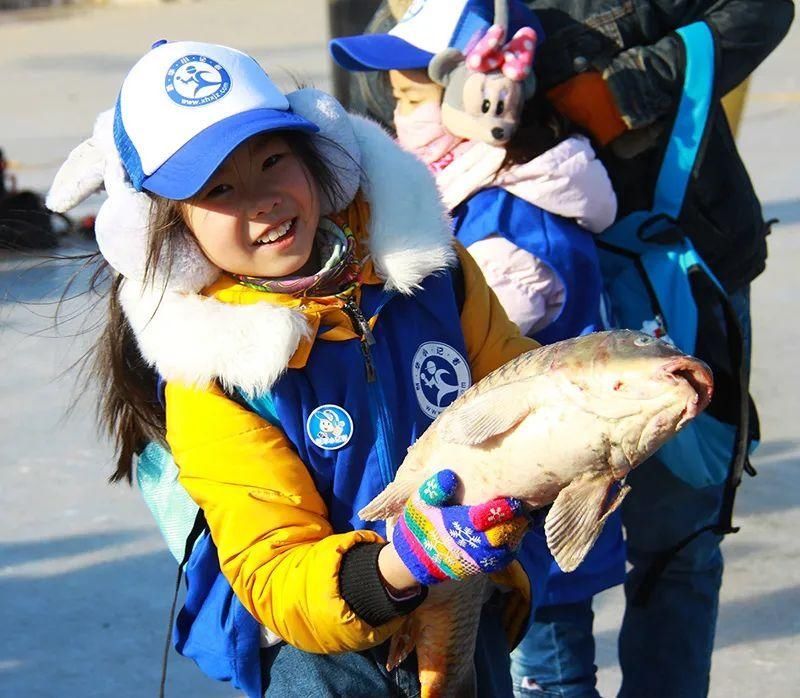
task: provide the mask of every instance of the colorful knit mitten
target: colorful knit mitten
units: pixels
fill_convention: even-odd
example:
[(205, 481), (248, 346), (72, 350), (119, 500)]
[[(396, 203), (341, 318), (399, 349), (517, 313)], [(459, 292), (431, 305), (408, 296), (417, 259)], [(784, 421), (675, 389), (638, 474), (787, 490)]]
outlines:
[(521, 501), (511, 498), (499, 498), (475, 506), (447, 505), (458, 485), (458, 478), (452, 470), (442, 470), (426, 480), (408, 501), (394, 528), (392, 541), (398, 555), (414, 577), (423, 585), (432, 585), (448, 579), (462, 579), (476, 574), (493, 572), (503, 569), (514, 559), (516, 549), (528, 525), (528, 517), (523, 513)]

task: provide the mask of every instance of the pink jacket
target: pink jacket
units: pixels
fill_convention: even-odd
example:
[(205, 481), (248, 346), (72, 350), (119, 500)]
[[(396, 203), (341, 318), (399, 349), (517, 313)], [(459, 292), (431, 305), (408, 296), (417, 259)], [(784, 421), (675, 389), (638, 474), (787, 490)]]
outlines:
[[(436, 176), (445, 204), (451, 209), (481, 189), (496, 185), (549, 212), (572, 219), (591, 232), (600, 233), (615, 220), (617, 209), (617, 200), (607, 173), (588, 140), (581, 136), (572, 136), (537, 158), (497, 174), (505, 156), (505, 150), (481, 143), (474, 143)], [(525, 334), (532, 334), (546, 326), (557, 314), (563, 304), (564, 288), (550, 267), (541, 260), (500, 236), (493, 236), (471, 245), (468, 249), (478, 263), (509, 316)]]

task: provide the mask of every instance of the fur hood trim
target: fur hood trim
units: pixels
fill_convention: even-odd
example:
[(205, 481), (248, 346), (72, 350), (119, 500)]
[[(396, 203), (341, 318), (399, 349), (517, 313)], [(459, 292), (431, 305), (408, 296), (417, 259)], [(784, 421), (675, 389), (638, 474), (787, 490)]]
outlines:
[(361, 153), (361, 162), (365, 175), (362, 186), (366, 199), (370, 205), (369, 249), (377, 274), (386, 281), (385, 288), (409, 294), (419, 287), (424, 278), (455, 263), (456, 255), (452, 244), (451, 221), (447, 210), (441, 200), (433, 177), (425, 164), (416, 157), (398, 147), (379, 125), (362, 117), (351, 116)]
[[(311, 331), (302, 312), (264, 302), (251, 305), (235, 305), (197, 294), (144, 286), (135, 280), (126, 279), (121, 288), (121, 304), (137, 338), (143, 357), (166, 380), (204, 387), (217, 378), (226, 389), (238, 388), (249, 396), (268, 390), (286, 369), (302, 338)], [(350, 115), (349, 119), (359, 147), (362, 172), (361, 188), (370, 207), (368, 250), (378, 276), (385, 281), (385, 289), (411, 295), (429, 275), (456, 263), (448, 213), (438, 195), (436, 184), (426, 166), (414, 156), (400, 149), (380, 126), (364, 118)]]

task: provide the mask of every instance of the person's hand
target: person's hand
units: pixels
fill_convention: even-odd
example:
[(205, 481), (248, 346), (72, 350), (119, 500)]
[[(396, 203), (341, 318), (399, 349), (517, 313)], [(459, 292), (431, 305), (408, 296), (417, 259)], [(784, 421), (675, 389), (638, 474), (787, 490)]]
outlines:
[(461, 579), (478, 574), (499, 571), (512, 562), (517, 548), (527, 528), (529, 519), (524, 512), (520, 501), (512, 498), (499, 498), (474, 506), (448, 504), (460, 483), (452, 470), (442, 470), (426, 480), (408, 501), (394, 528), (391, 548), (416, 581), (424, 585), (432, 585), (448, 579)]
[(599, 72), (590, 71), (580, 73), (547, 91), (547, 98), (556, 109), (574, 123), (588, 131), (600, 145), (606, 145), (626, 131), (627, 127), (618, 108), (608, 85)]

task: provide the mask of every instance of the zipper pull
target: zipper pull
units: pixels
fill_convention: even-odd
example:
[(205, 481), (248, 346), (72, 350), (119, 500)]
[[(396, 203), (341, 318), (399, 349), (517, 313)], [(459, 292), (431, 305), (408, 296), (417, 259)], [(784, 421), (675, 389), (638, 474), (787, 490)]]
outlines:
[(360, 346), (364, 360), (367, 380), (370, 383), (374, 382), (377, 376), (371, 354), (365, 340), (361, 339)]
[(350, 295), (343, 305), (343, 309), (350, 319), (354, 330), (360, 338), (359, 345), (364, 359), (367, 381), (371, 383), (376, 380), (376, 373), (369, 346), (375, 345), (375, 339), (367, 320), (360, 308)]
[(346, 300), (345, 308), (353, 323), (354, 329), (368, 346), (374, 345), (376, 341), (370, 327), (367, 319), (360, 308), (351, 296)]

